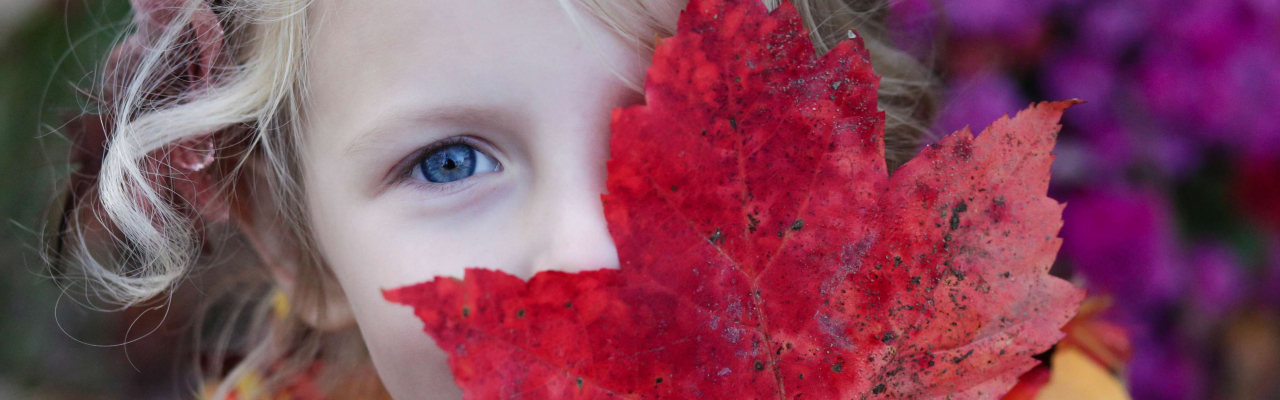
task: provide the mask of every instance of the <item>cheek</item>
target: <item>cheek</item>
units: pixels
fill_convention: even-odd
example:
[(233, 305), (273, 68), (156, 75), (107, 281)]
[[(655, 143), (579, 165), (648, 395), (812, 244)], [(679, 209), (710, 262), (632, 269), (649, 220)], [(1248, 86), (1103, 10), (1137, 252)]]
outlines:
[(383, 383), (397, 399), (434, 398), (460, 398), (460, 393), (452, 380), (444, 352), (437, 348), (409, 307), (392, 304), (382, 298), (381, 291), (428, 280), (438, 276), (461, 276), (467, 266), (510, 266), (521, 258), (519, 240), (510, 236), (512, 220), (501, 196), (487, 207), (468, 208), (454, 214), (423, 209), (421, 198), (413, 198), (409, 191), (389, 192), (375, 199), (349, 197), (340, 179), (331, 179), (327, 182), (308, 181), (308, 206), (318, 249), (342, 286)]
[(466, 267), (483, 267), (510, 270), (523, 258), (519, 212), (516, 208), (517, 199), (506, 189), (491, 191), (460, 208), (445, 211), (431, 206), (430, 198), (412, 188), (392, 188), (373, 199), (353, 197), (344, 198), (339, 182), (331, 187), (316, 187), (309, 203), (313, 227), (320, 252), (342, 284), (357, 293), (347, 292), (353, 301), (375, 299), (382, 304), (380, 291), (429, 280), (441, 276), (462, 277)]
[(432, 339), (422, 331), (422, 323), (412, 314), (412, 309), (381, 304), (360, 304), (356, 303), (354, 311), (360, 316), (360, 329), (380, 378), (395, 399), (436, 399), (461, 398), (461, 392), (452, 379), (452, 375), (447, 363), (447, 355), (435, 345)]

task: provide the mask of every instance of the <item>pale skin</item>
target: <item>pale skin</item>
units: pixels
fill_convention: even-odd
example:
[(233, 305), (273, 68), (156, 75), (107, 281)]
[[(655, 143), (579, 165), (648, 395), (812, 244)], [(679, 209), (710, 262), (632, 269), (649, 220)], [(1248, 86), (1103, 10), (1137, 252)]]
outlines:
[[(308, 210), (318, 247), (347, 299), (335, 302), (328, 325), (358, 324), (382, 381), (396, 399), (460, 398), (441, 350), (437, 349), (410, 308), (385, 302), (380, 291), (445, 276), (461, 277), (466, 267), (487, 267), (526, 278), (543, 269), (575, 271), (618, 267), (618, 259), (602, 211), (611, 109), (640, 103), (643, 98), (625, 84), (620, 75), (640, 83), (649, 55), (631, 47), (583, 11), (581, 32), (556, 0), (388, 0), (369, 2), (318, 0), (310, 10), (315, 22), (309, 48), (303, 183)], [(442, 141), (453, 146), (430, 153)]]

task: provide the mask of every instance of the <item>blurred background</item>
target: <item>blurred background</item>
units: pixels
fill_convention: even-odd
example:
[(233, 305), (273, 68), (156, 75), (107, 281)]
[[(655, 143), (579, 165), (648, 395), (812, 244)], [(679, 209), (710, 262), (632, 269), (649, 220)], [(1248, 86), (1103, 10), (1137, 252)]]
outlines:
[[(1071, 340), (1092, 349), (1089, 356), (1117, 377), (1134, 399), (1280, 399), (1280, 120), (1280, 35), (1280, 0), (895, 0), (889, 13), (894, 40), (937, 68), (945, 90), (938, 135), (972, 125), (975, 130), (1034, 101), (1076, 98), (1088, 101), (1068, 111), (1057, 152), (1051, 196), (1068, 204), (1062, 236), (1066, 239), (1055, 271), (1091, 289), (1089, 320), (1074, 322)], [(75, 89), (89, 86), (90, 75), (122, 31), (129, 16), (126, 0), (0, 0), (0, 218), (0, 309), (0, 399), (170, 399), (189, 393), (178, 366), (190, 355), (182, 329), (190, 326), (188, 317), (150, 308), (98, 313), (76, 304), (49, 280), (40, 260), (38, 239), (66, 168), (67, 140), (50, 132), (85, 103)]]

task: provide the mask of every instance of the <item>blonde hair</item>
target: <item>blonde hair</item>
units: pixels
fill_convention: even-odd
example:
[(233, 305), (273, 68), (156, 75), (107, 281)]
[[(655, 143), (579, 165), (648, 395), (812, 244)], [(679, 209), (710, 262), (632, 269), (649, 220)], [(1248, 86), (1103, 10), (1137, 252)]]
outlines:
[[(264, 183), (295, 248), (299, 271), (290, 302), (323, 304), (327, 271), (307, 227), (297, 154), (301, 146), (301, 118), (305, 80), (304, 64), (308, 0), (208, 0), (226, 33), (224, 43), (232, 60), (217, 72), (217, 83), (193, 92), (155, 96), (189, 40), (180, 34), (205, 0), (187, 0), (144, 55), (127, 68), (105, 71), (101, 89), (115, 93), (101, 106), (114, 128), (97, 178), (96, 193), (68, 210), (70, 223), (54, 234), (59, 244), (52, 261), (76, 267), (65, 271), (103, 298), (123, 306), (137, 305), (170, 291), (199, 265), (208, 264), (209, 258), (202, 255), (212, 229), (175, 202), (165, 186), (155, 184), (153, 166), (166, 147), (214, 132), (236, 131), (240, 141), (219, 143), (217, 194), (226, 196), (255, 177), (241, 171), (246, 162), (266, 172)], [(887, 117), (886, 150), (892, 168), (913, 155), (934, 113), (934, 82), (928, 68), (885, 42), (882, 21), (887, 10), (885, 0), (793, 0), (811, 31), (816, 50), (824, 52), (846, 37), (848, 29), (857, 29), (868, 45), (876, 72), (882, 76), (879, 102)], [(215, 359), (239, 337), (245, 354), (213, 394), (213, 398), (226, 398), (234, 383), (254, 374), (263, 374), (263, 393), (269, 393), (322, 358), (328, 376), (350, 376), (343, 371), (368, 366), (358, 332), (322, 333), (293, 317), (273, 318), (269, 273), (248, 274), (258, 289), (239, 299), (248, 317), (234, 314), (218, 322), (230, 326), (248, 319), (248, 327), (224, 330), (213, 341)], [(672, 36), (682, 2), (594, 0), (558, 0), (581, 28), (579, 10), (599, 20), (635, 47), (652, 50), (654, 36)], [(108, 227), (109, 237), (89, 228), (94, 220)], [(762, 0), (771, 10), (782, 0)], [(216, 363), (210, 375), (223, 376)]]

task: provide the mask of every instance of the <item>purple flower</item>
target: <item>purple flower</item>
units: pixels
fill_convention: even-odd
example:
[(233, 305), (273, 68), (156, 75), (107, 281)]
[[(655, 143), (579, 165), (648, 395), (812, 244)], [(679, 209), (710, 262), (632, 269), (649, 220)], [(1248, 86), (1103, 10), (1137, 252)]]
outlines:
[(1079, 40), (1082, 49), (1103, 57), (1118, 58), (1129, 48), (1139, 42), (1149, 33), (1153, 8), (1147, 3), (1132, 1), (1109, 1), (1095, 3), (1083, 11)]
[(903, 0), (894, 2), (890, 5), (891, 13), (891, 18), (896, 21), (900, 21), (912, 24), (923, 21), (931, 21), (936, 19), (939, 14), (930, 0)]
[(1204, 399), (1204, 369), (1197, 360), (1189, 356), (1174, 345), (1156, 342), (1148, 339), (1135, 342), (1134, 356), (1128, 365), (1127, 378), (1133, 400), (1195, 400)]
[(1275, 66), (1280, 64), (1280, 18), (1264, 18), (1259, 12), (1270, 12), (1271, 3), (1249, 0), (1233, 1), (1195, 0), (1182, 7), (1169, 7), (1162, 13), (1164, 17), (1159, 30), (1142, 52), (1137, 70), (1137, 81), (1146, 104), (1164, 129), (1170, 133), (1194, 138), (1206, 144), (1218, 144), (1262, 154), (1280, 154), (1280, 126), (1274, 123), (1273, 116), (1280, 112), (1280, 71)]
[(1108, 119), (1113, 106), (1112, 98), (1120, 72), (1114, 60), (1107, 58), (1093, 55), (1083, 51), (1065, 51), (1050, 57), (1044, 68), (1041, 81), (1049, 98), (1054, 99), (1066, 99), (1077, 98), (1088, 102), (1071, 109), (1065, 116), (1067, 123), (1087, 127), (1096, 125)]
[(1220, 244), (1205, 244), (1197, 247), (1191, 251), (1191, 264), (1193, 277), (1190, 281), (1191, 285), (1193, 306), (1211, 319), (1223, 315), (1236, 305), (1243, 297), (1244, 290), (1239, 262), (1235, 255), (1231, 250)]
[(1168, 40), (1189, 51), (1198, 58), (1208, 60), (1219, 59), (1232, 52), (1240, 40), (1249, 36), (1255, 25), (1247, 14), (1243, 13), (1238, 1), (1222, 0), (1188, 0), (1175, 2), (1176, 6), (1167, 6), (1161, 16), (1160, 31), (1155, 38)]
[(1167, 176), (1175, 178), (1181, 178), (1193, 172), (1202, 163), (1202, 158), (1198, 148), (1195, 143), (1183, 136), (1163, 134), (1159, 132), (1148, 132), (1149, 134), (1143, 145), (1148, 160), (1161, 172)]
[(1276, 123), (1275, 116), (1280, 115), (1280, 71), (1277, 67), (1280, 63), (1280, 39), (1261, 43), (1254, 43), (1241, 49), (1228, 60), (1223, 73), (1232, 90), (1230, 102), (1236, 112), (1229, 115), (1238, 119), (1223, 123), (1229, 127), (1238, 129), (1241, 134), (1236, 143), (1240, 147), (1261, 155), (1280, 155), (1280, 124)]
[(1001, 117), (1026, 107), (1029, 103), (1021, 94), (1015, 84), (1005, 76), (989, 72), (981, 72), (972, 76), (952, 82), (951, 89), (944, 103), (945, 105), (938, 122), (938, 127), (941, 132), (948, 134), (968, 126), (977, 134)]
[[(1208, 115), (1222, 111), (1210, 92), (1215, 89), (1206, 87), (1213, 84), (1203, 70), (1197, 65), (1194, 57), (1183, 49), (1168, 45), (1163, 48), (1157, 45), (1150, 45), (1146, 50), (1146, 55), (1137, 72), (1137, 81), (1146, 100), (1144, 104), (1157, 116), (1162, 118), (1165, 125), (1200, 124)], [(1188, 128), (1170, 133), (1185, 134)]]
[(887, 24), (889, 28), (888, 32), (894, 44), (920, 59), (928, 59), (936, 49), (934, 41), (938, 32), (941, 12), (934, 6), (931, 0), (904, 0), (892, 2)]
[(1054, 3), (1050, 0), (944, 0), (943, 5), (946, 16), (949, 20), (953, 33), (962, 36), (976, 37), (981, 36), (998, 37), (1002, 40), (1014, 40), (1032, 38), (1040, 30), (1045, 15)]
[(1276, 18), (1280, 18), (1280, 0), (1246, 0), (1245, 2), (1250, 6), (1252, 11), (1257, 14), (1260, 18), (1273, 20), (1274, 22)]
[(1064, 213), (1063, 254), (1085, 280), (1085, 288), (1111, 294), (1117, 298), (1117, 308), (1139, 313), (1143, 310), (1169, 303), (1180, 295), (1181, 272), (1177, 267), (1173, 255), (1175, 242), (1168, 209), (1159, 196), (1140, 190), (1125, 188), (1094, 189), (1070, 199)]
[(1090, 167), (1093, 172), (1101, 177), (1111, 177), (1120, 176), (1123, 172), (1135, 159), (1138, 155), (1139, 149), (1132, 132), (1124, 126), (1114, 121), (1099, 122), (1092, 125), (1074, 126), (1072, 131), (1082, 138), (1089, 145)]

